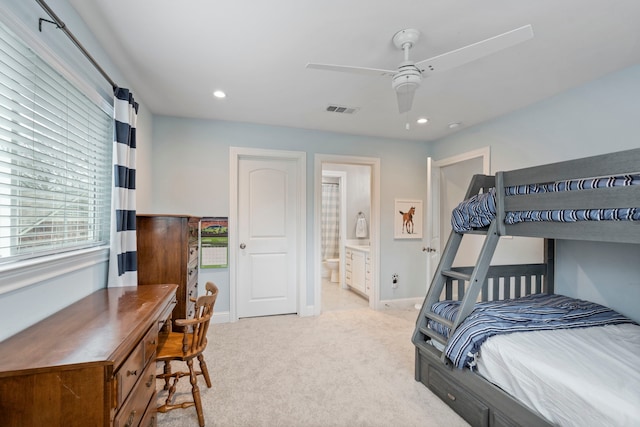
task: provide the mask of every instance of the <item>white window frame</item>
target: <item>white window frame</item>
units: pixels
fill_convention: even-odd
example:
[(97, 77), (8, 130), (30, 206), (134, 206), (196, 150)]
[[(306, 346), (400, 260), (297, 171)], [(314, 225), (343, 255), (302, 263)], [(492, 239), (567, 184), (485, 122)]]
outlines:
[[(109, 246), (108, 241), (105, 245), (62, 252), (4, 264), (0, 264), (0, 295), (28, 286), (101, 264), (108, 263), (109, 259)], [(106, 91), (89, 83), (76, 72), (67, 67), (64, 62), (55, 55), (49, 47), (45, 45), (33, 31), (25, 26), (13, 13), (4, 6), (0, 6), (2, 13), (2, 23), (17, 35), (46, 62), (104, 110), (112, 116), (113, 112), (112, 99), (107, 99), (105, 95)], [(74, 48), (70, 45), (70, 49)]]

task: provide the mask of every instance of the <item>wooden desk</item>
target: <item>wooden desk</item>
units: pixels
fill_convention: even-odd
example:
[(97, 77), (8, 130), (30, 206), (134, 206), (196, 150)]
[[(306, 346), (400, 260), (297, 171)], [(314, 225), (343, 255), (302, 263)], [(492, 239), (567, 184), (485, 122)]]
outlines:
[(48, 426), (80, 427), (93, 426), (156, 426), (155, 377), (155, 356), (159, 329), (171, 313), (176, 303), (176, 285), (164, 285), (101, 289), (0, 343), (0, 426)]

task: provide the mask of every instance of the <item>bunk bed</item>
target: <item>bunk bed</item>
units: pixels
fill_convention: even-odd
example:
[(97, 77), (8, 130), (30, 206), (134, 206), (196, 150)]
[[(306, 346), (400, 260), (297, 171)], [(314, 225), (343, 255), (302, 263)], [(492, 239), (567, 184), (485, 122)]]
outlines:
[[(632, 425), (640, 421), (640, 325), (611, 309), (591, 302), (554, 294), (555, 239), (563, 239), (640, 244), (640, 148), (614, 153), (499, 173), (494, 176), (475, 175), (464, 199), (452, 214), (452, 230), (419, 314), (412, 340), (415, 346), (415, 380), (423, 383), (473, 426)], [(524, 265), (490, 265), (500, 236), (538, 237), (544, 241), (544, 262)], [(452, 267), (463, 237), (471, 233), (486, 236), (475, 266)]]

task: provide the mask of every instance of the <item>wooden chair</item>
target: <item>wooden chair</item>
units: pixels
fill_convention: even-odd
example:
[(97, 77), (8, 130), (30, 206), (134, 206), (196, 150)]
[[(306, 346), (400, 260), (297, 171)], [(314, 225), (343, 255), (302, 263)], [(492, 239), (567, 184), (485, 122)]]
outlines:
[[(165, 381), (164, 389), (169, 391), (165, 403), (157, 408), (158, 412), (164, 413), (170, 410), (195, 406), (198, 417), (200, 427), (204, 427), (205, 423), (197, 379), (199, 375), (203, 376), (208, 388), (212, 387), (208, 369), (203, 354), (207, 344), (207, 333), (210, 321), (213, 314), (213, 309), (218, 293), (218, 287), (211, 282), (206, 283), (207, 295), (201, 296), (196, 300), (195, 313), (193, 319), (174, 319), (174, 324), (179, 327), (184, 327), (184, 332), (169, 332), (160, 335), (156, 358), (156, 362), (164, 362), (164, 372), (155, 376)], [(179, 378), (189, 375), (192, 388), (193, 400), (180, 403), (172, 403)], [(172, 372), (171, 361), (181, 361), (187, 364), (188, 372), (182, 371)], [(197, 357), (200, 371), (195, 370), (194, 361)], [(174, 381), (170, 384), (171, 377)]]

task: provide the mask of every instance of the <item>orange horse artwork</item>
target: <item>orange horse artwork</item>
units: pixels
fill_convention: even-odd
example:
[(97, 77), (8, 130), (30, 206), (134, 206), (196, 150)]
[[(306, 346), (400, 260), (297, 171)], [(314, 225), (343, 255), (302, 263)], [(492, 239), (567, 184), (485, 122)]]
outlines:
[(415, 207), (411, 207), (408, 212), (404, 212), (400, 211), (399, 212), (402, 216), (403, 223), (402, 228), (402, 232), (403, 234), (406, 229), (407, 234), (413, 234), (414, 232), (414, 226), (413, 217), (415, 213)]

